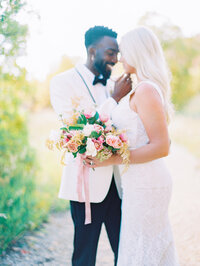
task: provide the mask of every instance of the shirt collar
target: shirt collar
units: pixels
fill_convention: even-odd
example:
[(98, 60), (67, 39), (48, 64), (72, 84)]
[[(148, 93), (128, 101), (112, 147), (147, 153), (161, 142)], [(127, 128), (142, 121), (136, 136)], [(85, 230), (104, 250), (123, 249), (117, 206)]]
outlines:
[(76, 67), (77, 70), (82, 74), (84, 78), (88, 78), (87, 79), (92, 85), (95, 75), (83, 64), (77, 64)]
[[(95, 75), (87, 68), (85, 64), (77, 63), (79, 64), (76, 64), (75, 68), (79, 71), (84, 78), (87, 84), (91, 90), (94, 90), (94, 88), (98, 88), (100, 84), (98, 84), (95, 86), (93, 86), (93, 83)], [(107, 85), (105, 87), (107, 88), (111, 87), (112, 91), (114, 87), (114, 82), (110, 79), (107, 80)]]

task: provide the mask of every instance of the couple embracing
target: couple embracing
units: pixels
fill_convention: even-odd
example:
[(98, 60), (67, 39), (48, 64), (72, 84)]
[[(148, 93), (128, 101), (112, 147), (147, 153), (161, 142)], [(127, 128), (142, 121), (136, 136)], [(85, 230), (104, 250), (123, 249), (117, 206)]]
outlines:
[[(114, 265), (123, 266), (179, 266), (168, 216), (168, 208), (171, 196), (172, 184), (171, 178), (163, 158), (168, 155), (170, 144), (167, 126), (170, 112), (170, 83), (168, 71), (162, 49), (158, 39), (152, 31), (145, 27), (139, 27), (129, 32), (123, 36), (118, 47), (117, 38), (117, 33), (107, 27), (96, 26), (85, 32), (85, 44), (87, 51), (87, 60), (85, 64), (79, 64), (74, 68), (57, 75), (52, 79), (50, 88), (51, 102), (54, 109), (58, 115), (70, 112), (73, 108), (70, 100), (74, 97), (79, 97), (80, 105), (83, 109), (95, 106), (100, 113), (108, 114), (117, 128), (126, 130), (129, 143), (130, 155), (130, 165), (127, 171), (123, 173), (122, 157), (114, 155), (102, 162), (92, 157), (85, 157), (84, 161), (87, 167), (96, 169), (90, 169), (89, 183), (92, 223), (85, 225), (85, 202), (78, 202), (77, 187), (77, 163), (70, 154), (66, 154), (66, 165), (63, 171), (59, 197), (70, 200), (70, 206), (72, 218), (74, 225), (74, 246), (72, 261), (72, 266), (95, 266), (97, 247), (102, 225), (104, 223), (108, 237), (115, 259)], [(115, 82), (110, 79), (112, 67), (118, 62), (118, 52), (126, 74), (118, 78)], [(136, 75), (137, 83), (134, 88), (130, 74)]]

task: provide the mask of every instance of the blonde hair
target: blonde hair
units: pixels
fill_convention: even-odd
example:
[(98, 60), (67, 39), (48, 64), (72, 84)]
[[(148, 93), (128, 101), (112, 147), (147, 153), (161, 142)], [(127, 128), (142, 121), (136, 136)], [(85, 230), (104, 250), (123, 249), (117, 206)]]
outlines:
[(152, 81), (157, 84), (160, 88), (162, 92), (164, 99), (164, 106), (168, 122), (169, 122), (170, 118), (170, 114), (173, 110), (172, 105), (170, 101), (170, 93), (171, 89), (170, 84), (170, 75), (165, 59), (161, 45), (156, 35), (148, 27), (140, 26), (129, 32), (124, 35), (121, 40), (120, 47), (120, 51), (123, 57), (129, 65), (136, 69), (138, 79), (143, 81), (148, 80)]

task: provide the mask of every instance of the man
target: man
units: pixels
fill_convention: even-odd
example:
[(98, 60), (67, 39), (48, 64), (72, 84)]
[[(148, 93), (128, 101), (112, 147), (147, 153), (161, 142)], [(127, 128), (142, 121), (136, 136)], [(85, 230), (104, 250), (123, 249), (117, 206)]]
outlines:
[[(118, 48), (117, 39), (117, 33), (106, 27), (100, 26), (96, 26), (89, 29), (85, 34), (85, 44), (87, 51), (87, 61), (85, 65), (80, 64), (73, 68), (54, 77), (51, 82), (50, 90), (51, 102), (53, 107), (57, 114), (66, 114), (72, 110), (71, 99), (79, 97), (80, 101), (80, 105), (83, 109), (94, 106), (101, 112), (109, 114), (119, 101), (123, 97), (131, 90), (131, 78), (127, 75), (119, 78), (115, 84), (109, 79), (111, 74), (111, 69), (117, 62)], [(94, 266), (96, 259), (96, 252), (102, 224), (104, 223), (115, 258), (115, 266), (117, 261), (119, 236), (121, 213), (121, 201), (119, 197), (120, 190), (116, 188), (119, 184), (119, 180), (117, 174), (113, 175), (113, 166), (99, 168), (94, 171), (90, 171), (89, 182), (92, 222), (91, 224), (84, 225), (85, 215), (85, 209), (84, 202), (78, 202), (77, 187), (77, 167), (76, 160), (72, 158), (71, 154), (66, 154), (66, 165), (63, 172), (61, 185), (59, 195), (60, 198), (69, 199), (71, 211), (75, 231), (74, 238), (74, 249), (72, 259), (72, 266)], [(109, 93), (110, 90), (114, 90), (110, 97)]]

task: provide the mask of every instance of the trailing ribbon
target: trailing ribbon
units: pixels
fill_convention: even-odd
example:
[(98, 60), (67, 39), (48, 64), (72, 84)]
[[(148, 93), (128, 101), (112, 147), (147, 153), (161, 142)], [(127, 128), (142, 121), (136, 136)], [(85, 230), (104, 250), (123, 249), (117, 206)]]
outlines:
[(82, 188), (84, 185), (85, 201), (85, 224), (90, 224), (91, 222), (91, 209), (89, 195), (89, 169), (85, 164), (84, 166), (83, 161), (80, 155), (77, 156), (78, 166), (78, 173), (77, 188), (78, 198), (79, 202), (84, 202), (83, 196), (82, 193)]

